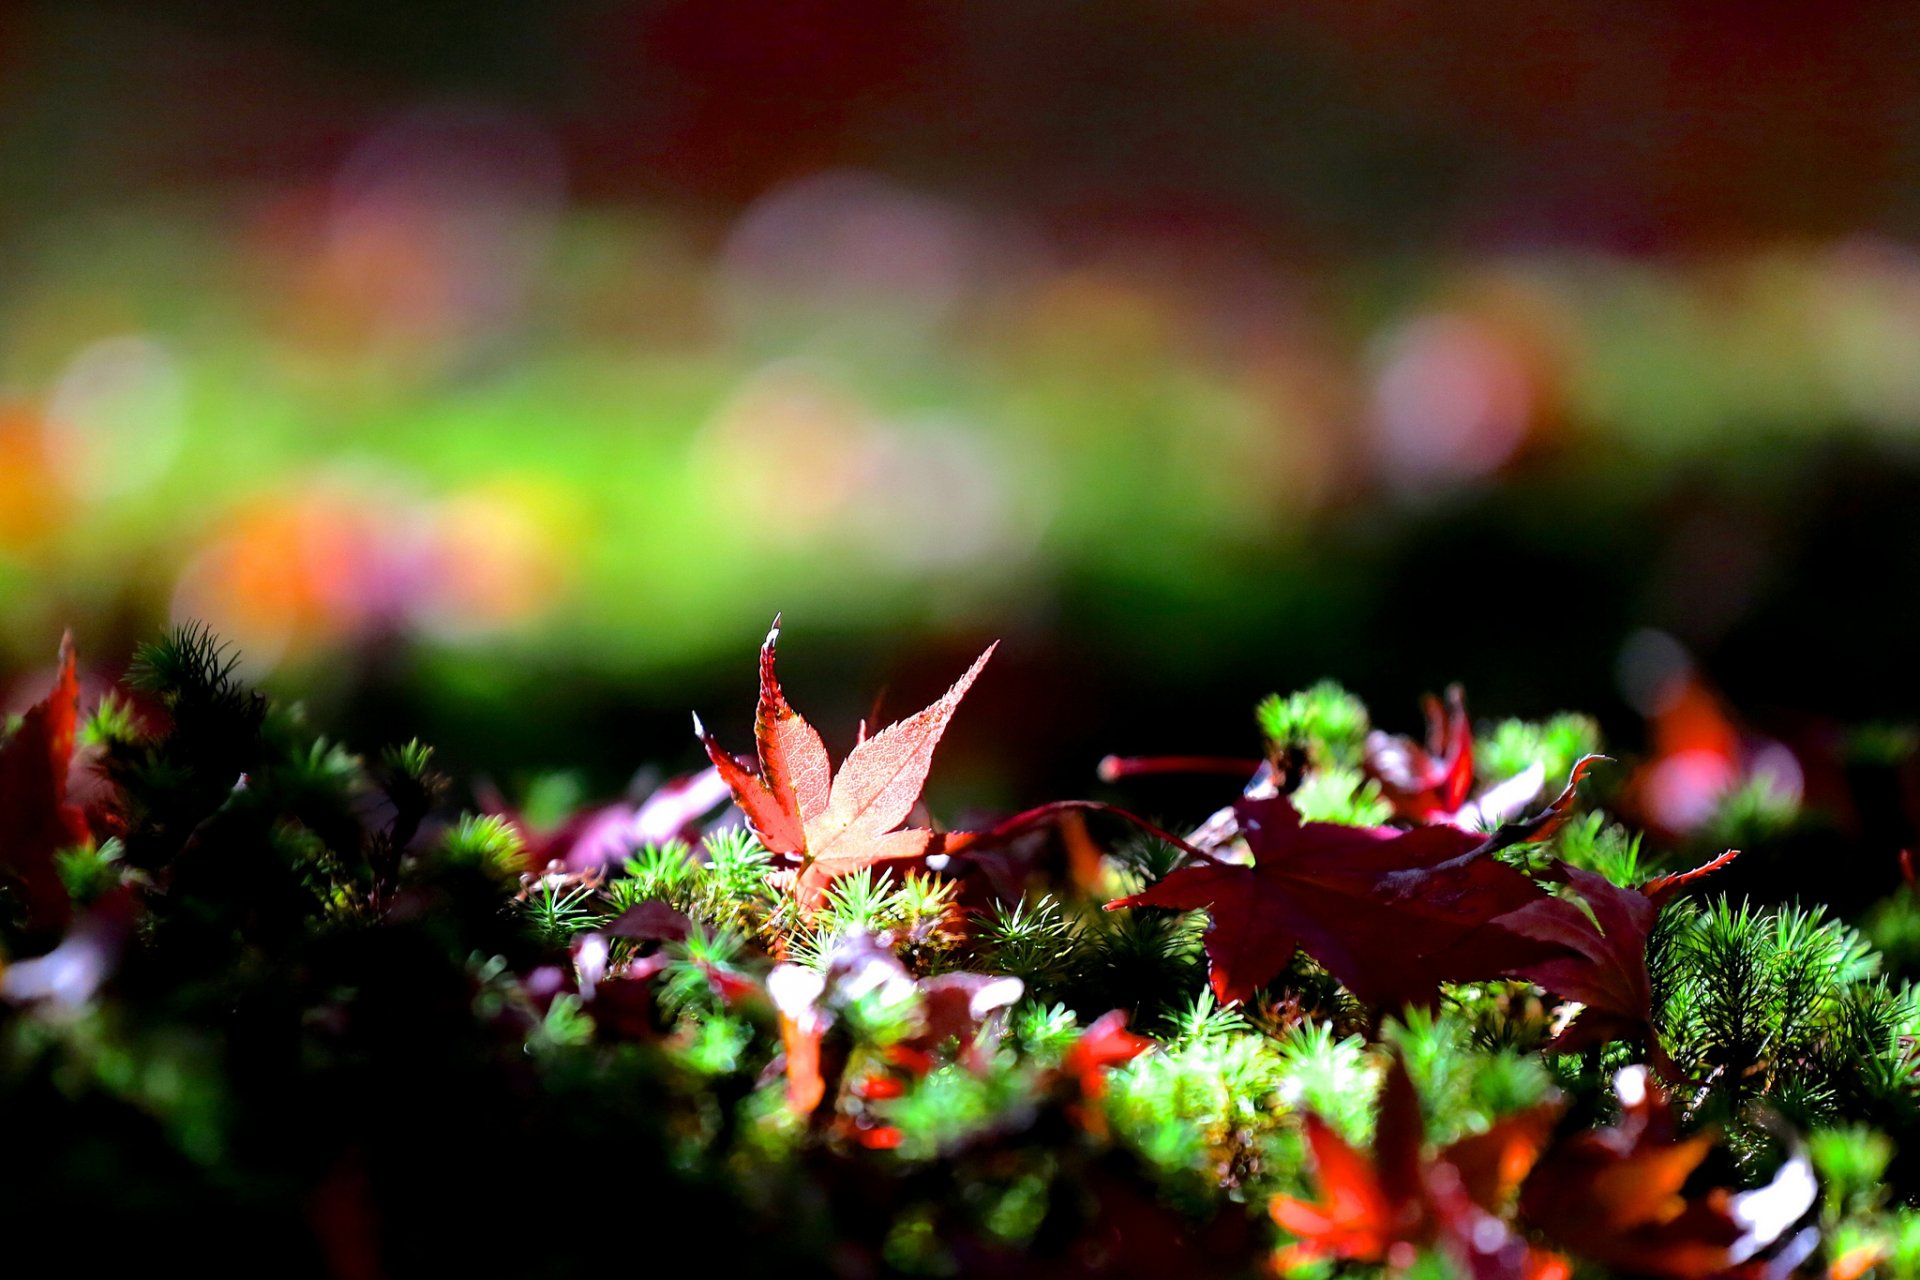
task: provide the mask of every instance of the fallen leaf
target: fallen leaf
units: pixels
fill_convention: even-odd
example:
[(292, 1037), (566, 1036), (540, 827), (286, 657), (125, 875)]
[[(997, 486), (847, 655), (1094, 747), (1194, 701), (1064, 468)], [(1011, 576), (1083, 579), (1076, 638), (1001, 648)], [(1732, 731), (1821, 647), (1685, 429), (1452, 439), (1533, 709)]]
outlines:
[(1490, 978), (1535, 954), (1517, 935), (1488, 928), (1492, 921), (1546, 896), (1544, 890), (1518, 871), (1487, 855), (1493, 839), (1442, 824), (1404, 830), (1303, 822), (1287, 798), (1243, 799), (1235, 807), (1236, 821), (1253, 855), (1253, 865), (1217, 862), (1180, 868), (1142, 892), (1108, 903), (1108, 909), (1147, 906), (1209, 910), (1213, 921), (1205, 942), (1214, 993), (1224, 1003), (1240, 1003), (1287, 966), (1297, 949), (1305, 950), (1364, 1002), (1383, 1007), (1433, 1001), (1441, 982)]
[(776, 1010), (783, 1042), (788, 1106), (797, 1116), (809, 1117), (825, 1098), (826, 1082), (821, 1070), (821, 1044), (832, 1018), (819, 1006), (827, 985), (825, 976), (795, 964), (776, 965), (767, 978), (766, 992)]
[(1463, 1139), (1428, 1157), (1417, 1095), (1402, 1060), (1396, 1054), (1390, 1064), (1380, 1098), (1372, 1153), (1364, 1154), (1351, 1147), (1317, 1115), (1305, 1115), (1304, 1124), (1320, 1190), (1317, 1203), (1276, 1195), (1268, 1206), (1275, 1222), (1299, 1240), (1280, 1255), (1282, 1269), (1320, 1257), (1379, 1263), (1402, 1269), (1412, 1264), (1422, 1247), (1443, 1246), (1475, 1276), (1525, 1278), (1546, 1275), (1559, 1260), (1538, 1253), (1509, 1231), (1500, 1216), (1545, 1147), (1561, 1107), (1553, 1101), (1506, 1116), (1486, 1132)]
[(818, 732), (786, 702), (775, 671), (778, 618), (760, 650), (760, 694), (755, 722), (758, 770), (746, 767), (717, 743), (695, 716), (695, 728), (712, 763), (726, 782), (756, 835), (770, 851), (800, 860), (791, 890), (804, 909), (815, 910), (824, 903), (826, 887), (836, 878), (881, 862), (915, 858), (940, 851), (942, 836), (927, 828), (901, 828), (921, 793), (935, 749), (958, 705), (997, 646), (990, 646), (941, 698), (917, 714), (862, 739), (835, 773)]
[(1623, 1111), (1616, 1125), (1573, 1135), (1543, 1156), (1521, 1191), (1520, 1208), (1524, 1218), (1558, 1244), (1610, 1270), (1681, 1280), (1762, 1273), (1760, 1269), (1742, 1267), (1783, 1237), (1812, 1207), (1819, 1189), (1804, 1155), (1791, 1155), (1767, 1186), (1739, 1193), (1725, 1188), (1688, 1191), (1688, 1183), (1716, 1143), (1711, 1132), (1681, 1137), (1667, 1098), (1644, 1066), (1632, 1066), (1617, 1074), (1614, 1086)]
[(1524, 906), (1496, 921), (1494, 926), (1555, 949), (1551, 955), (1509, 968), (1506, 975), (1530, 981), (1565, 999), (1580, 1002), (1584, 1007), (1547, 1047), (1565, 1053), (1617, 1039), (1645, 1045), (1655, 1068), (1672, 1080), (1680, 1075), (1660, 1044), (1653, 1024), (1651, 987), (1645, 959), (1647, 941), (1662, 906), (1677, 890), (1731, 861), (1738, 851), (1729, 851), (1694, 871), (1658, 878), (1637, 889), (1622, 889), (1598, 873), (1557, 863), (1539, 874), (1568, 885), (1581, 899), (1580, 904), (1561, 897), (1547, 897)]

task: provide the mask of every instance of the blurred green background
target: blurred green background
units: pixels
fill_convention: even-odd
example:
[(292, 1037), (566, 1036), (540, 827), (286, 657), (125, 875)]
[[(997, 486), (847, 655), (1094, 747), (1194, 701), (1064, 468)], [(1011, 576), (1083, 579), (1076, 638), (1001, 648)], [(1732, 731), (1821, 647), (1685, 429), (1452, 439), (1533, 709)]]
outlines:
[(1920, 519), (1920, 15), (1904, 4), (1307, 4), (576, 0), (549, 4), (170, 0), (141, 4), (16, 3), (0, 11), (0, 664), (10, 709), (32, 701), (64, 626), (103, 676), (168, 619), (202, 618), (243, 648), (249, 670), (364, 748), (421, 733), (457, 767), (508, 777), (566, 764), (606, 791), (646, 763), (691, 768), (690, 707), (744, 743), (757, 641), (781, 610), (790, 693), (842, 748), (860, 716), (913, 710), (994, 636), (1004, 647), (958, 721), (932, 791), (936, 805), (1021, 804), (1087, 789), (1105, 751), (1250, 749), (1254, 698), (1331, 674), (1412, 729), (1417, 694), (1460, 679), (1486, 715), (1589, 708), (1629, 744), (1642, 734), (1647, 661), (1693, 667), (1770, 734), (1915, 716)]

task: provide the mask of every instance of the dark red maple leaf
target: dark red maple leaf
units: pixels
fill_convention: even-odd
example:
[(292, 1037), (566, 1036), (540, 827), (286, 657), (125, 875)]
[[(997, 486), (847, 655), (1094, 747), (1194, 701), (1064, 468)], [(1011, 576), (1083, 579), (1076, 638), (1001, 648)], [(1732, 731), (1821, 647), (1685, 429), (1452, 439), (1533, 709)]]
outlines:
[(1559, 996), (1585, 1006), (1548, 1047), (1565, 1053), (1617, 1039), (1646, 1045), (1653, 1065), (1671, 1080), (1680, 1076), (1659, 1042), (1652, 1023), (1652, 994), (1645, 958), (1647, 941), (1662, 906), (1679, 888), (1729, 863), (1738, 853), (1731, 850), (1693, 871), (1658, 878), (1637, 889), (1622, 889), (1598, 873), (1556, 863), (1540, 874), (1568, 885), (1584, 901), (1585, 907), (1561, 897), (1545, 897), (1498, 919), (1494, 926), (1555, 949), (1549, 955), (1508, 969), (1508, 976), (1529, 980)]
[(1546, 896), (1540, 885), (1487, 854), (1502, 841), (1442, 824), (1406, 831), (1303, 821), (1287, 798), (1242, 799), (1233, 810), (1253, 856), (1253, 865), (1214, 862), (1180, 868), (1142, 892), (1107, 904), (1108, 909), (1144, 906), (1210, 910), (1212, 925), (1206, 938), (1213, 990), (1222, 1003), (1242, 1002), (1289, 963), (1297, 949), (1303, 949), (1363, 1000), (1378, 1006), (1431, 1002), (1441, 982), (1487, 979), (1536, 956), (1540, 948), (1512, 933), (1488, 928), (1492, 921)]
[(56, 867), (55, 855), (63, 849), (90, 843), (91, 837), (83, 809), (68, 802), (67, 783), (77, 727), (78, 685), (73, 643), (69, 635), (61, 643), (58, 674), (49, 696), (27, 711), (17, 731), (0, 746), (0, 870), (12, 883), (25, 909), (28, 929), (37, 932), (57, 930), (67, 922), (72, 906)]
[(1303, 1118), (1321, 1192), (1317, 1204), (1279, 1195), (1270, 1202), (1271, 1217), (1299, 1241), (1280, 1255), (1281, 1268), (1320, 1257), (1386, 1264), (1399, 1269), (1411, 1264), (1422, 1246), (1446, 1247), (1474, 1276), (1524, 1278), (1566, 1273), (1562, 1260), (1535, 1252), (1508, 1230), (1500, 1216), (1546, 1145), (1561, 1107), (1553, 1101), (1505, 1117), (1486, 1132), (1460, 1140), (1427, 1157), (1423, 1149), (1425, 1133), (1415, 1089), (1400, 1057), (1392, 1057), (1379, 1103), (1372, 1155), (1357, 1152), (1315, 1114)]
[(1378, 781), (1397, 818), (1410, 821), (1428, 821), (1456, 813), (1467, 802), (1474, 780), (1473, 734), (1460, 685), (1449, 686), (1444, 703), (1430, 696), (1423, 701), (1429, 728), (1425, 747), (1407, 738), (1376, 731), (1367, 736), (1364, 761), (1367, 774)]
[(1686, 1187), (1715, 1144), (1711, 1132), (1681, 1138), (1668, 1100), (1643, 1066), (1633, 1066), (1615, 1077), (1623, 1114), (1615, 1125), (1574, 1135), (1555, 1146), (1538, 1164), (1521, 1190), (1520, 1214), (1556, 1243), (1612, 1271), (1682, 1280), (1767, 1274), (1754, 1260), (1795, 1226), (1812, 1207), (1819, 1188), (1804, 1155), (1793, 1154), (1765, 1187), (1737, 1193), (1723, 1187), (1689, 1192)]
[(717, 744), (695, 716), (695, 730), (758, 838), (770, 851), (800, 860), (792, 891), (804, 908), (817, 909), (825, 900), (825, 889), (835, 878), (880, 862), (915, 858), (940, 851), (942, 836), (927, 828), (901, 828), (919, 797), (936, 747), (955, 710), (997, 646), (990, 646), (942, 697), (919, 713), (861, 740), (835, 773), (818, 732), (786, 702), (774, 669), (779, 626), (777, 617), (760, 651), (760, 697), (755, 720), (759, 770), (747, 768)]

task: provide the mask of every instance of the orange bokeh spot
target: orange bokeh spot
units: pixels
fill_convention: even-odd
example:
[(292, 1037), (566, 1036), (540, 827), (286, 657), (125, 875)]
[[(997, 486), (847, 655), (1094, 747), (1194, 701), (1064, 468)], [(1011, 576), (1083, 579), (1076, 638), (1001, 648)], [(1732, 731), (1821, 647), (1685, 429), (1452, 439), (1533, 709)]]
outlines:
[(62, 490), (51, 472), (43, 449), (40, 417), (25, 406), (0, 404), (0, 548), (26, 547), (38, 541), (60, 522), (61, 507), (56, 497)]

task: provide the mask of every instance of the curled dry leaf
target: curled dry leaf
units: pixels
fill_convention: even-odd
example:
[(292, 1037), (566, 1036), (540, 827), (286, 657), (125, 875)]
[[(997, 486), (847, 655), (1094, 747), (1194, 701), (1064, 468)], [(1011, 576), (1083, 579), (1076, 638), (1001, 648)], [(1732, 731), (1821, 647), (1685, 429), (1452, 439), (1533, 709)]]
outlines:
[(1429, 727), (1425, 746), (1410, 739), (1375, 731), (1368, 735), (1365, 745), (1365, 767), (1368, 775), (1378, 781), (1397, 818), (1419, 822), (1443, 819), (1458, 812), (1468, 800), (1474, 779), (1473, 734), (1460, 685), (1449, 686), (1444, 703), (1429, 696), (1423, 703)]

